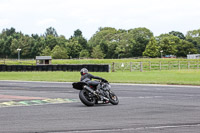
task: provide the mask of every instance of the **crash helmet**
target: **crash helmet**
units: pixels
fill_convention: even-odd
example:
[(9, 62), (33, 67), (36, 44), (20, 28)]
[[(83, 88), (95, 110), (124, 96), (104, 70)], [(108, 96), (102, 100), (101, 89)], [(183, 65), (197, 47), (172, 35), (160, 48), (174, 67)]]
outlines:
[(81, 75), (83, 75), (89, 72), (88, 71), (86, 68), (82, 68), (80, 71)]

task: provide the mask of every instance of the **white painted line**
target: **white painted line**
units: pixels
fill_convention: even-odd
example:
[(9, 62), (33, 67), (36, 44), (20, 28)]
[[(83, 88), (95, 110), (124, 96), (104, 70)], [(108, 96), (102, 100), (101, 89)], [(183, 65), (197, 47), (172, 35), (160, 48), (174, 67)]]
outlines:
[(112, 85), (117, 85), (130, 86), (154, 86), (158, 87), (156, 86), (165, 87), (187, 87), (196, 88), (200, 88), (200, 86), (186, 85), (169, 85), (155, 84), (137, 84), (123, 83), (109, 83)]
[(160, 126), (144, 127), (127, 128), (123, 128), (119, 129), (121, 128), (117, 129), (118, 128), (114, 129), (116, 128), (112, 129), (98, 129), (84, 130), (80, 131), (82, 130), (72, 131), (69, 132), (76, 133), (89, 133), (93, 132), (91, 133), (98, 132), (117, 132), (130, 131), (134, 131), (143, 130), (147, 131), (148, 129), (152, 130), (150, 129), (157, 129), (162, 130), (160, 129), (175, 128), (192, 127), (199, 127), (200, 125), (200, 124), (184, 124), (180, 125), (172, 125)]

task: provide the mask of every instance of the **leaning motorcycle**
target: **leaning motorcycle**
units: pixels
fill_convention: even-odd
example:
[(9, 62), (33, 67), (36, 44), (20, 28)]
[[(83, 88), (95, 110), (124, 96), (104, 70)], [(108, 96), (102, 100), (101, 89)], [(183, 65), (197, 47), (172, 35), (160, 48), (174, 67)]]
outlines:
[(80, 90), (79, 95), (79, 99), (80, 97), (81, 102), (87, 106), (93, 106), (99, 102), (100, 100), (103, 103), (110, 103), (114, 105), (117, 105), (119, 102), (118, 98), (112, 90), (111, 92), (111, 87), (109, 83), (106, 81), (99, 81), (101, 82), (97, 85), (93, 85), (85, 82), (74, 82), (72, 85), (74, 89)]

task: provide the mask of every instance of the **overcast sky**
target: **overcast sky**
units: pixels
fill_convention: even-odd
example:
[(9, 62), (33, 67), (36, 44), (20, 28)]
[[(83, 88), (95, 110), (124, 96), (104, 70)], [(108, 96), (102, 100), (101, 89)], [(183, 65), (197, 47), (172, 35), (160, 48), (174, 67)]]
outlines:
[(3, 29), (13, 27), (18, 31), (22, 31), (22, 33), (31, 35), (32, 34), (44, 34), (48, 27), (54, 27), (59, 35), (64, 35), (67, 39), (73, 34), (76, 29), (80, 29), (82, 32), (84, 37), (88, 39), (97, 31), (99, 27), (113, 27), (117, 29), (124, 29), (126, 30), (141, 27), (145, 27), (149, 29), (153, 32), (155, 36), (159, 35), (163, 33), (167, 33), (173, 30), (182, 32), (184, 34), (190, 30), (200, 29), (200, 0), (0, 0), (0, 32)]

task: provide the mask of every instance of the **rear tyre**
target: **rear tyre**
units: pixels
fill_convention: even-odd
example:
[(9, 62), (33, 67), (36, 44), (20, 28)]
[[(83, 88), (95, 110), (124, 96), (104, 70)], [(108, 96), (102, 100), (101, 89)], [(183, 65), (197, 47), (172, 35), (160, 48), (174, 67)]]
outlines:
[(79, 97), (82, 103), (86, 105), (87, 106), (94, 106), (95, 102), (96, 101), (94, 97), (92, 97), (90, 93), (87, 91), (83, 89), (83, 91), (82, 89), (79, 93)]
[(109, 94), (109, 102), (114, 105), (118, 105), (119, 101), (117, 96), (116, 96), (114, 92), (110, 91)]

